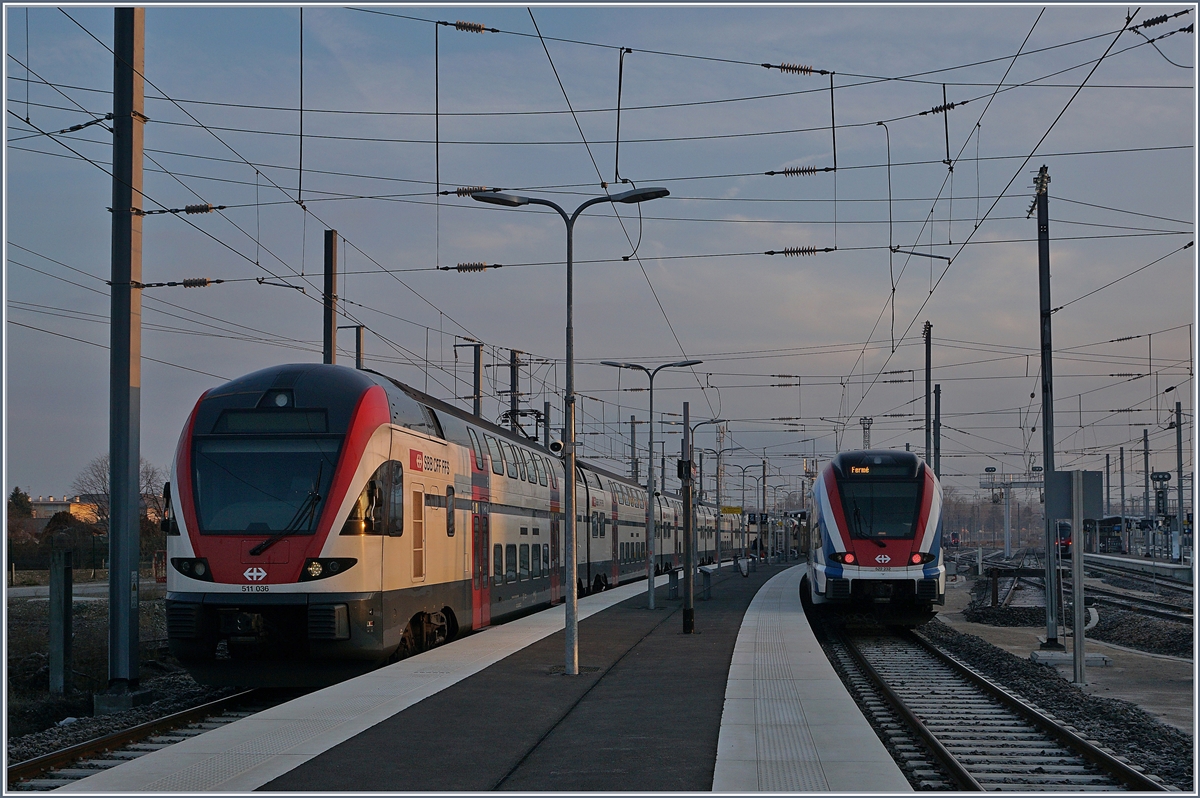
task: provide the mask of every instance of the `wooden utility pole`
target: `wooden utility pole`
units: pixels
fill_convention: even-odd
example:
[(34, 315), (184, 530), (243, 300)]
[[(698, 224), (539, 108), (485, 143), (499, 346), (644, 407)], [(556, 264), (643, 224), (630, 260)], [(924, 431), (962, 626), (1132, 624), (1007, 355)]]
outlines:
[(111, 281), (110, 373), (109, 670), (109, 693), (115, 697), (114, 710), (119, 709), (139, 681), (138, 653), (140, 392), (143, 178), (144, 93), (144, 8), (115, 8), (114, 64)]

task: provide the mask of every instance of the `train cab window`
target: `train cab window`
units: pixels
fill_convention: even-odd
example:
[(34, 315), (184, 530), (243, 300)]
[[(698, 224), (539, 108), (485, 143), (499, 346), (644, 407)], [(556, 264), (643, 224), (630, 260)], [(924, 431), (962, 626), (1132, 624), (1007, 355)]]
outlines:
[(506, 583), (515, 583), (517, 580), (517, 544), (507, 544), (505, 547), (505, 579)]
[(455, 492), (453, 487), (448, 486), (446, 493), (446, 510), (447, 514), (446, 527), (448, 537), (454, 537), (455, 533)]
[(495, 438), (490, 435), (485, 435), (484, 437), (491, 460), (492, 470), (496, 475), (504, 475), (504, 458), (499, 444)]
[(495, 544), (493, 548), (493, 585), (500, 585), (504, 583), (504, 578), (503, 548), (501, 544)]
[(542, 577), (541, 562), (541, 544), (532, 544), (531, 567), (531, 578), (536, 579)]
[(483, 454), (478, 437), (473, 429), (468, 428), (468, 436), (471, 443), (472, 450), (474, 457), (476, 468), (481, 471), (486, 468), (485, 460)]
[(386, 504), (388, 495), (387, 483), (392, 462), (390, 461), (380, 466), (367, 482), (359, 496), (351, 507), (349, 515), (342, 528), (340, 535), (380, 535), (385, 533)]
[(519, 565), (518, 580), (525, 581), (530, 579), (530, 544), (520, 544), (519, 549)]
[(539, 455), (533, 454), (531, 458), (533, 462), (534, 469), (536, 472), (537, 479), (541, 486), (547, 486), (547, 479), (544, 462)]

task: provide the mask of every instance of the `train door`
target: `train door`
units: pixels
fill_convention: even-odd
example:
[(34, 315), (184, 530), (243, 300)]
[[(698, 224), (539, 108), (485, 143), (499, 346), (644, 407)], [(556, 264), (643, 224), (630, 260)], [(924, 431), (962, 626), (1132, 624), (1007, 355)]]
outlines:
[(551, 603), (556, 603), (561, 597), (562, 588), (561, 583), (560, 560), (560, 523), (556, 520), (552, 520), (550, 524), (550, 575)]
[(611, 574), (612, 586), (615, 587), (620, 583), (620, 576), (619, 525), (617, 515), (615, 511), (611, 520)]
[(474, 506), (472, 517), (472, 590), (473, 628), (479, 629), (490, 625), (490, 583), (488, 569), (490, 546), (488, 524), (487, 505), (476, 502)]
[(410, 492), (412, 512), (411, 520), (412, 532), (411, 536), (412, 554), (412, 581), (421, 582), (425, 581), (426, 569), (425, 499), (423, 485), (413, 483), (410, 487)]

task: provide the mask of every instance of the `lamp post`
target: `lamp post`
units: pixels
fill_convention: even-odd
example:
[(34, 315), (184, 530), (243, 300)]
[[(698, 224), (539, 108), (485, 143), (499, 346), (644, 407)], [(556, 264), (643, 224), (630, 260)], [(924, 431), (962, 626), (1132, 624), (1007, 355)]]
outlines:
[(552, 208), (561, 216), (566, 224), (566, 353), (564, 446), (565, 466), (564, 514), (566, 521), (564, 533), (565, 569), (568, 575), (565, 614), (565, 674), (578, 675), (578, 667), (577, 570), (575, 490), (576, 458), (575, 441), (574, 347), (573, 336), (573, 230), (576, 219), (587, 207), (604, 202), (632, 204), (668, 196), (670, 192), (665, 188), (644, 188), (588, 199), (569, 214), (554, 202), (544, 199), (500, 192), (476, 192), (471, 194), (472, 200), (514, 208), (526, 205), (541, 205)]
[(646, 528), (647, 573), (648, 609), (655, 609), (654, 592), (654, 556), (655, 540), (654, 511), (655, 503), (654, 478), (653, 395), (654, 378), (659, 371), (668, 368), (682, 368), (700, 364), (703, 361), (693, 359), (658, 365), (652, 370), (639, 364), (611, 361), (600, 361), (603, 365), (623, 369), (640, 370), (649, 377), (649, 452), (647, 473)]
[[(743, 465), (732, 464), (728, 467), (739, 469), (742, 474), (741, 496), (742, 514), (742, 558), (746, 558), (748, 532), (746, 523), (745, 490), (746, 469), (753, 466), (747, 465)], [(755, 477), (750, 478), (755, 479)]]

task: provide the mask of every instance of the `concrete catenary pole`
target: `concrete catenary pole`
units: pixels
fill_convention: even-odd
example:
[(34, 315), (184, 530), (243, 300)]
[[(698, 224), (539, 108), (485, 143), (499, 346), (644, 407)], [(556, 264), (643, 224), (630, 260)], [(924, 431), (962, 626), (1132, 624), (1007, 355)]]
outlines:
[(931, 338), (932, 324), (926, 320), (923, 329), (925, 344), (925, 460), (927, 465), (932, 465), (931, 455), (932, 441), (931, 410)]
[(941, 386), (938, 384), (934, 386), (934, 407), (933, 430), (933, 467), (935, 476), (940, 478), (941, 474), (940, 466), (941, 452), (940, 442), (941, 434)]
[(634, 415), (630, 415), (630, 474), (632, 479), (636, 482), (639, 477), (639, 465), (636, 447), (636, 419)]
[(694, 501), (691, 471), (692, 448), (689, 403), (683, 402), (683, 438), (681, 448), (681, 465), (680, 469), (681, 487), (683, 496), (684, 544), (685, 549), (683, 629), (683, 634), (692, 634), (694, 630), (694, 585), (695, 551), (692, 538), (693, 532), (693, 505)]
[(482, 343), (475, 343), (472, 345), (473, 351), (473, 414), (476, 418), (481, 417), (482, 385)]
[(323, 364), (336, 364), (336, 308), (337, 296), (336, 291), (338, 234), (336, 230), (324, 230), (324, 280), (323, 303)]
[(1086, 612), (1084, 598), (1084, 578), (1083, 557), (1084, 553), (1083, 518), (1084, 493), (1083, 488), (1083, 471), (1076, 470), (1071, 472), (1072, 480), (1072, 501), (1073, 513), (1072, 520), (1073, 542), (1072, 548), (1073, 616), (1072, 628), (1073, 634), (1073, 661), (1074, 683), (1081, 686), (1086, 685), (1085, 658), (1085, 640)]
[(551, 408), (551, 404), (548, 400), (544, 402), (542, 430), (543, 434), (543, 446), (548, 449), (550, 441)]
[(1176, 402), (1175, 409), (1175, 418), (1177, 445), (1177, 499), (1176, 516), (1172, 546), (1172, 559), (1180, 562), (1184, 515), (1183, 468), (1182, 417), (1181, 402)]
[(1105, 515), (1111, 515), (1111, 455), (1106, 452), (1105, 459)]
[(519, 430), (518, 417), (519, 375), (519, 369), (520, 363), (518, 350), (512, 349), (510, 353), (509, 369), (510, 373), (510, 388), (509, 392), (510, 400), (509, 417), (510, 425), (510, 429), (514, 432)]
[(140, 397), (142, 245), (144, 106), (144, 8), (115, 8), (114, 64), (110, 367), (110, 464), (109, 693), (126, 696), (138, 684), (139, 592), (138, 566), (139, 544)]
[(1150, 472), (1149, 456), (1148, 429), (1143, 428), (1143, 435), (1144, 475), (1144, 519), (1150, 519)]
[[(1050, 476), (1054, 471), (1054, 444), (1051, 319), (1049, 227), (1048, 212), (1048, 187), (1050, 180), (1047, 167), (1042, 166), (1036, 179), (1035, 203), (1037, 215), (1039, 279), (1043, 449), (1044, 492), (1048, 493)], [(1057, 560), (1058, 556), (1055, 519), (1047, 517), (1045, 521), (1046, 573), (1046, 595), (1053, 598), (1059, 596)], [(1064, 647), (1058, 640), (1057, 599), (1046, 600), (1047, 638), (1043, 648), (1060, 649)]]
[(1132, 539), (1128, 527), (1125, 490), (1125, 456), (1124, 447), (1120, 447), (1119, 454), (1119, 472), (1121, 529), (1124, 534), (1127, 552), (1132, 554), (1131, 547), (1131, 543)]
[[(762, 511), (759, 517), (759, 536), (758, 541), (760, 554), (762, 552), (765, 541), (765, 532), (767, 513), (767, 475), (768, 461), (764, 459), (762, 465), (762, 501), (761, 505)], [(770, 551), (768, 547), (767, 554), (767, 562), (770, 563)]]

